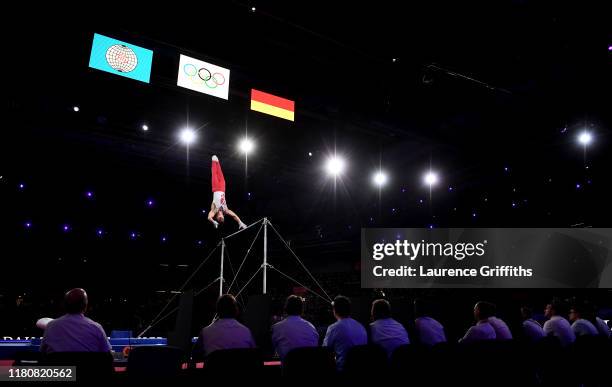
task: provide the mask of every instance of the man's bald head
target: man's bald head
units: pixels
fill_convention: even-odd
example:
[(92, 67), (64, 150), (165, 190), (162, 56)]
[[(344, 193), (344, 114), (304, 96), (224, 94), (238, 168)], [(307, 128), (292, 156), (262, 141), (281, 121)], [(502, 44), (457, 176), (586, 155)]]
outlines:
[(67, 313), (74, 314), (84, 313), (86, 311), (88, 303), (88, 299), (87, 294), (84, 289), (80, 288), (76, 288), (67, 292), (64, 297), (64, 302), (65, 308)]

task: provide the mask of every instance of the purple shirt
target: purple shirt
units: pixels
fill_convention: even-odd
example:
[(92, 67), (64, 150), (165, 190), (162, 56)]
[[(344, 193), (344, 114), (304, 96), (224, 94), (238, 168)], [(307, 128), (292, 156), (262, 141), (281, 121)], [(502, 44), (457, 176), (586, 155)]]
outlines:
[(287, 316), (285, 319), (277, 323), (272, 326), (272, 343), (282, 362), (285, 357), (292, 349), (300, 347), (314, 347), (318, 346), (319, 336), (314, 326), (309, 322), (299, 316)]
[(415, 319), (415, 327), (419, 341), (423, 344), (428, 346), (432, 346), (437, 344), (441, 342), (447, 342), (443, 326), (436, 320), (430, 317), (423, 316)]
[(343, 318), (328, 327), (324, 341), (322, 346), (330, 347), (336, 354), (337, 369), (342, 370), (344, 366), (344, 359), (349, 349), (357, 345), (367, 345), (367, 332), (362, 324), (351, 318)]
[(202, 329), (199, 337), (199, 341), (203, 347), (204, 352), (206, 356), (217, 350), (243, 348), (255, 348), (256, 344), (250, 330), (245, 326), (233, 318), (220, 318), (208, 326)]
[(395, 349), (401, 345), (410, 344), (408, 334), (403, 325), (391, 318), (387, 318), (383, 319), (378, 319), (370, 324), (371, 342), (380, 346), (384, 349), (390, 358)]
[(107, 337), (101, 325), (86, 317), (82, 314), (68, 314), (49, 322), (46, 328), (40, 349), (43, 353), (64, 352), (111, 352), (111, 347)]
[(470, 343), (479, 341), (490, 340), (496, 340), (496, 335), (495, 330), (491, 324), (486, 320), (479, 320), (477, 324), (469, 328), (464, 337), (459, 341), (462, 343)]

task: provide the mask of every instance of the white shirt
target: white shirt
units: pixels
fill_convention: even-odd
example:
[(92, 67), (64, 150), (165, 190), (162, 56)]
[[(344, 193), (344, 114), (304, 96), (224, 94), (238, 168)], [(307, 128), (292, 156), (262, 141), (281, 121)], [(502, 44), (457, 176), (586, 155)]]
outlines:
[(529, 341), (534, 342), (539, 340), (544, 337), (544, 332), (540, 324), (536, 321), (532, 319), (527, 319), (522, 322), (523, 334)]
[(469, 343), (486, 340), (496, 340), (496, 335), (495, 330), (489, 322), (485, 320), (477, 321), (477, 324), (469, 328), (464, 337), (459, 341), (462, 343)]
[(396, 348), (401, 345), (410, 344), (410, 341), (406, 330), (403, 325), (391, 318), (386, 318), (384, 319), (379, 319), (371, 323), (370, 326), (371, 342), (374, 344), (380, 345), (386, 352), (389, 358)]
[(277, 323), (272, 326), (272, 343), (282, 362), (285, 357), (292, 349), (300, 347), (314, 347), (318, 346), (319, 336), (314, 326), (309, 322), (299, 316), (290, 315), (283, 320)]
[(107, 352), (111, 351), (111, 347), (107, 337), (101, 325), (79, 313), (80, 314), (67, 314), (59, 318), (50, 321), (46, 327), (40, 350), (45, 353), (62, 352)]
[(339, 370), (343, 370), (345, 357), (349, 349), (357, 345), (363, 345), (367, 344), (367, 333), (363, 325), (350, 317), (341, 319), (328, 327), (325, 338), (324, 339), (323, 346), (330, 347), (336, 354), (336, 363)]
[(488, 321), (493, 327), (495, 331), (497, 340), (511, 340), (513, 337), (507, 324), (502, 320), (494, 316), (489, 317)]
[(213, 194), (213, 202), (216, 208), (216, 210), (220, 210), (227, 211), (227, 205), (225, 197), (225, 193), (221, 191), (215, 191)]
[(567, 346), (575, 341), (575, 334), (570, 325), (568, 321), (564, 318), (560, 316), (553, 316), (547, 321), (545, 323), (543, 327), (544, 333), (548, 336), (552, 335), (558, 337), (560, 341), (562, 346)]
[(415, 319), (415, 326), (419, 341), (423, 344), (428, 346), (432, 346), (441, 342), (447, 342), (443, 326), (436, 320), (430, 317), (420, 317)]
[(205, 356), (207, 356), (214, 351), (223, 349), (246, 348), (255, 348), (256, 345), (250, 330), (235, 319), (231, 318), (222, 318), (217, 320), (201, 330), (199, 340), (202, 344)]
[(585, 319), (576, 319), (571, 326), (572, 329), (576, 336), (583, 336), (590, 335), (594, 336), (598, 335), (598, 331), (596, 327), (589, 321)]
[(610, 337), (612, 332), (611, 331), (606, 322), (602, 319), (598, 317), (596, 317), (596, 323), (597, 321), (596, 327), (600, 335), (602, 335), (606, 337)]

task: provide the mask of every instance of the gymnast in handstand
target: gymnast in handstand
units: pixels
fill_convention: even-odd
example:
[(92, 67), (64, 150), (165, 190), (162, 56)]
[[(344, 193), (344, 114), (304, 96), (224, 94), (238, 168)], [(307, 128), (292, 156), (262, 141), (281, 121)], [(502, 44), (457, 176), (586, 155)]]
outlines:
[(225, 197), (225, 181), (218, 157), (214, 155), (212, 157), (212, 184), (213, 200), (211, 204), (211, 208), (208, 215), (208, 220), (213, 224), (215, 228), (218, 228), (219, 224), (223, 224), (224, 220), (224, 214), (226, 214), (233, 218), (239, 224), (239, 229), (243, 229), (247, 227), (240, 219), (237, 214), (228, 208)]

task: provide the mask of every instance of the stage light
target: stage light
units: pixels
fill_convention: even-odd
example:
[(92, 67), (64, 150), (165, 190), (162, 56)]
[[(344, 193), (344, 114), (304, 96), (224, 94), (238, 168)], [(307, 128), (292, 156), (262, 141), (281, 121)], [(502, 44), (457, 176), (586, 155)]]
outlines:
[(24, 224), (25, 228), (29, 228), (28, 229), (32, 227), (32, 223), (28, 221), (29, 222), (25, 222)]
[(149, 125), (143, 124), (141, 127), (143, 131), (148, 131), (149, 127), (147, 126)]
[(187, 145), (188, 145), (194, 142), (196, 138), (196, 134), (192, 129), (186, 128), (180, 132), (180, 138), (183, 143)]
[(71, 228), (70, 229), (70, 225), (66, 224), (64, 224), (62, 228), (64, 232), (69, 232)]
[(97, 229), (96, 232), (97, 235), (101, 237), (101, 235), (102, 237), (104, 233), (103, 229)]
[(80, 108), (78, 106), (74, 106), (73, 109), (74, 112), (79, 112), (80, 110)]
[(578, 135), (578, 140), (581, 144), (585, 146), (589, 145), (592, 141), (592, 137), (591, 133), (587, 131), (584, 131)]
[(250, 153), (254, 148), (254, 142), (247, 138), (244, 138), (244, 139), (240, 141), (239, 147), (242, 152), (246, 154)]
[(335, 156), (329, 158), (326, 165), (326, 169), (329, 174), (333, 176), (337, 176), (339, 175), (344, 171), (345, 167), (345, 163), (343, 159), (339, 157)]
[(18, 186), (20, 190), (24, 190), (25, 189), (25, 185), (24, 183), (20, 183)]
[(437, 174), (436, 173), (432, 171), (428, 171), (424, 176), (423, 179), (425, 183), (426, 184), (430, 186), (430, 187), (438, 183), (439, 179)]
[(93, 192), (89, 191), (87, 191), (85, 195), (86, 195), (87, 198), (92, 198), (93, 196)]
[(154, 200), (150, 199), (149, 198), (146, 202), (146, 206), (150, 208), (152, 208), (153, 207), (155, 203)]
[(384, 186), (386, 183), (388, 179), (387, 175), (382, 171), (377, 171), (373, 176), (373, 180), (374, 184), (380, 187)]
[(308, 152), (308, 156), (311, 157), (313, 156), (312, 152)]
[(253, 6), (251, 9), (252, 12), (255, 12), (256, 11), (256, 7)]

